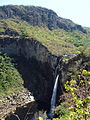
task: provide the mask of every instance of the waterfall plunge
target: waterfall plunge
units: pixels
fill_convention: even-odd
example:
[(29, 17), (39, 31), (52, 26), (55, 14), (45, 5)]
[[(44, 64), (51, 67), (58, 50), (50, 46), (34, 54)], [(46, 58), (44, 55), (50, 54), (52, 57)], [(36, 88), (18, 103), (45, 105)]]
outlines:
[(58, 81), (59, 75), (57, 75), (54, 86), (53, 91), (52, 97), (51, 100), (51, 106), (49, 116), (51, 118), (53, 118), (54, 114), (54, 110), (56, 102), (56, 97), (57, 91)]

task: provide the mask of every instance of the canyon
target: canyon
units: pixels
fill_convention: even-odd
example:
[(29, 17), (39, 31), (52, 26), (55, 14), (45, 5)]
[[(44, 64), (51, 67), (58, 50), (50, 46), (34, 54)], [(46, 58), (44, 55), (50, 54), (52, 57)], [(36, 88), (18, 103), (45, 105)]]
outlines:
[[(15, 119), (19, 116), (21, 120), (23, 120), (26, 114), (26, 118), (34, 120), (38, 118), (40, 114), (44, 113), (41, 111), (45, 111), (49, 112), (50, 108), (50, 103), (56, 76), (57, 74), (59, 75), (57, 91), (56, 103), (58, 104), (58, 101), (61, 94), (65, 91), (64, 86), (65, 82), (68, 80), (76, 78), (78, 72), (83, 69), (90, 70), (90, 57), (89, 48), (90, 34), (86, 29), (81, 26), (74, 23), (71, 20), (62, 18), (57, 15), (54, 11), (46, 9), (46, 8), (30, 6), (14, 6), (11, 5), (7, 6), (1, 6), (0, 9), (0, 55), (9, 57), (12, 60), (9, 62), (13, 63), (15, 69), (19, 74), (23, 81), (22, 84), (23, 88), (20, 90), (15, 90), (12, 94), (4, 96), (4, 98), (0, 100), (0, 119), (3, 120), (10, 120)], [(31, 109), (29, 114), (27, 115), (29, 109)], [(34, 118), (36, 114), (37, 118)], [(84, 44), (88, 46), (84, 46), (84, 45)], [(2, 65), (1, 61), (0, 65)], [(39, 114), (37, 113), (42, 112)], [(16, 117), (14, 116), (17, 115)]]

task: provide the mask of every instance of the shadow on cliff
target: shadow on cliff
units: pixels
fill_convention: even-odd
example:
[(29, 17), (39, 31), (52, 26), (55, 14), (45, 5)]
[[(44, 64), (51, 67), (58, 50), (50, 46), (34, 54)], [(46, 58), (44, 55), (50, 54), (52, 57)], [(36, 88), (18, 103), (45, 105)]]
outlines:
[(42, 63), (33, 58), (29, 60), (26, 59), (26, 58), (19, 56), (21, 57), (14, 56), (13, 59), (14, 57), (15, 66), (17, 70), (18, 70), (22, 77), (24, 81), (24, 87), (28, 89), (31, 92), (35, 99), (39, 104), (40, 101), (40, 107), (43, 107), (44, 104), (44, 108), (46, 105), (46, 109), (45, 107), (46, 110), (48, 106), (49, 108), (50, 102), (50, 101), (52, 93), (53, 85), (54, 81), (52, 80), (54, 80), (53, 71), (49, 64), (47, 63)]

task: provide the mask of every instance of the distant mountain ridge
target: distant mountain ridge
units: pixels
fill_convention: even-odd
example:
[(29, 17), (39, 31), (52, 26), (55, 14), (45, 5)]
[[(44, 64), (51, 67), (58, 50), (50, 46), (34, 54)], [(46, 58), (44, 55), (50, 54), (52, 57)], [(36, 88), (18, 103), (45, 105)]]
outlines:
[(23, 20), (29, 23), (34, 26), (44, 27), (48, 27), (50, 30), (57, 29), (63, 29), (67, 31), (71, 31), (69, 32), (76, 30), (80, 31), (84, 33), (87, 33), (87, 29), (86, 31), (81, 25), (78, 25), (72, 22), (71, 20), (62, 18), (58, 16), (55, 12), (49, 9), (44, 8), (40, 7), (30, 6), (25, 6), (19, 5), (21, 6), (13, 5), (9, 5), (5, 6), (0, 6), (0, 19), (12, 18), (17, 19), (15, 18)]

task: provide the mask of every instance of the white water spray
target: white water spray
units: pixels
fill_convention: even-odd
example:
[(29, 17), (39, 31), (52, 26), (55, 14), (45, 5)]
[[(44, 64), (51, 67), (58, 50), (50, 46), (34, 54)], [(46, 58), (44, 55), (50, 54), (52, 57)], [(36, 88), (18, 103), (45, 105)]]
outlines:
[(54, 112), (56, 101), (56, 97), (57, 91), (58, 81), (59, 75), (57, 75), (54, 86), (53, 91), (52, 97), (51, 100), (51, 106), (49, 116), (51, 118), (53, 118), (54, 114)]

